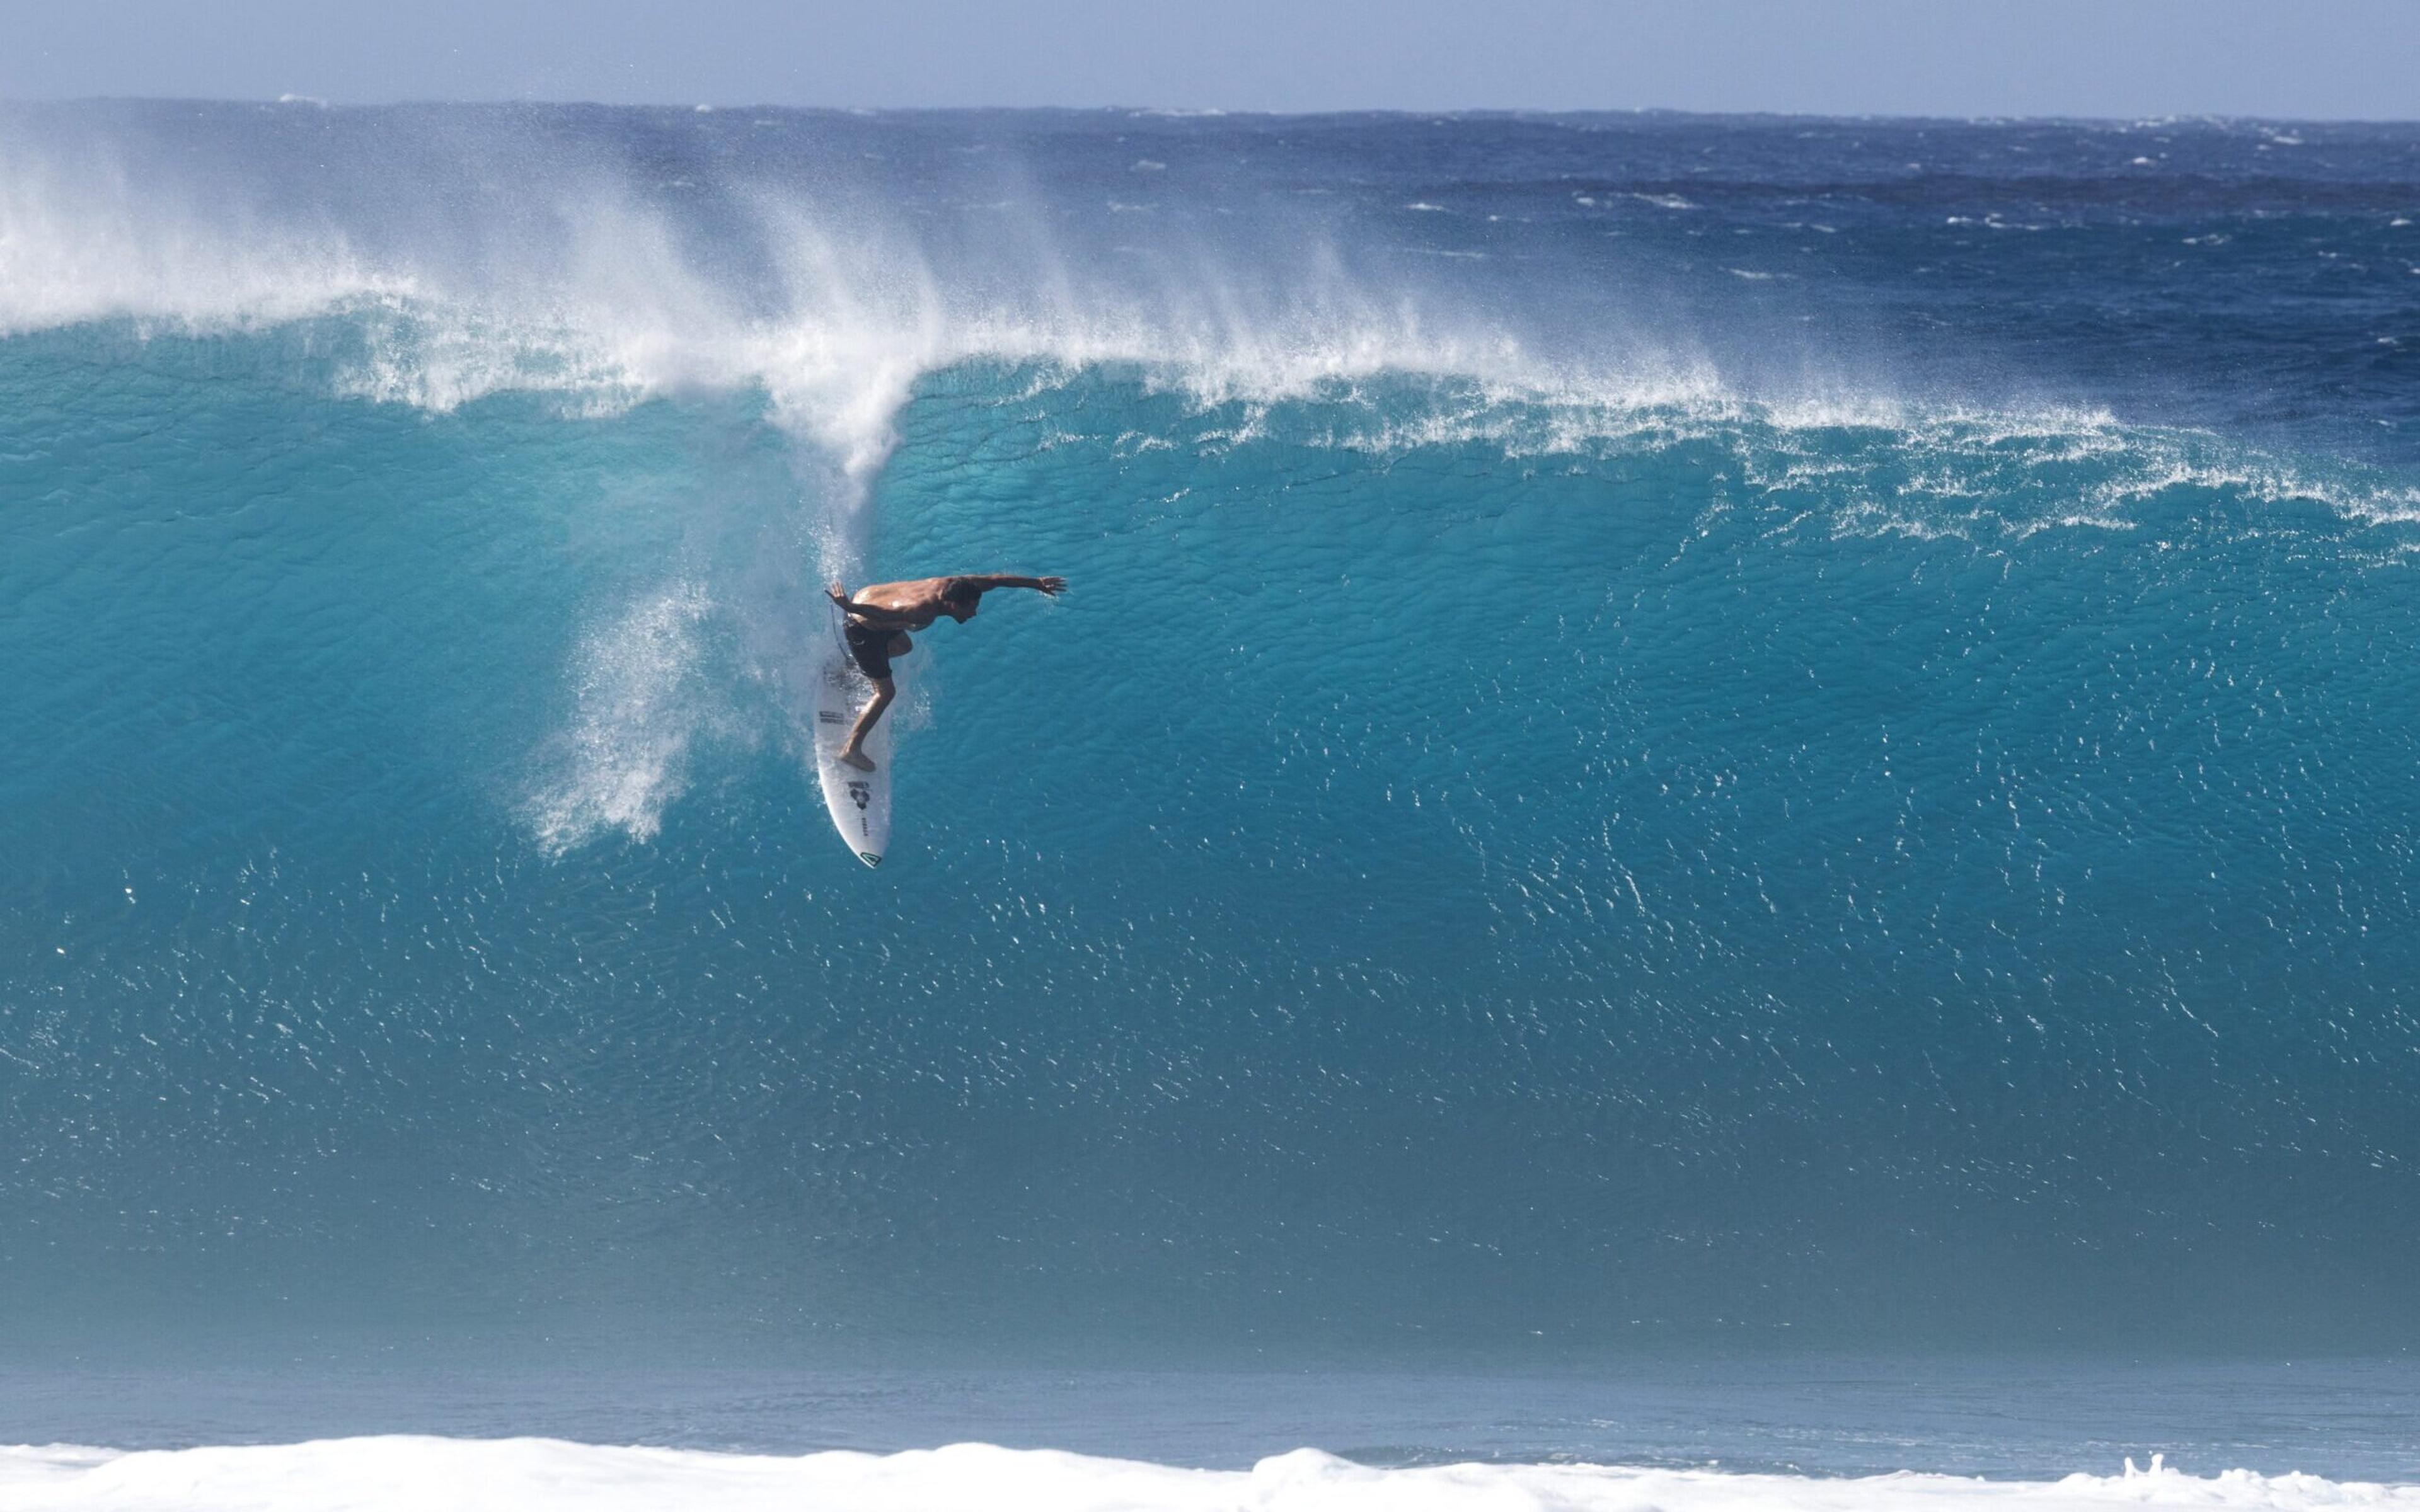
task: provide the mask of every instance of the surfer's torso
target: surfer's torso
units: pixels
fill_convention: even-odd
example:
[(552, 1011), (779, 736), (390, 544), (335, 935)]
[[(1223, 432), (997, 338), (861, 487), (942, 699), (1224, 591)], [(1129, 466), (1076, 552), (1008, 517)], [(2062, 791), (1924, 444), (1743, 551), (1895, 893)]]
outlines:
[(924, 629), (944, 612), (963, 621), (973, 613), (972, 601), (965, 601), (962, 609), (949, 602), (954, 577), (939, 577), (922, 579), (867, 585), (848, 594), (849, 620), (873, 627), (892, 629)]

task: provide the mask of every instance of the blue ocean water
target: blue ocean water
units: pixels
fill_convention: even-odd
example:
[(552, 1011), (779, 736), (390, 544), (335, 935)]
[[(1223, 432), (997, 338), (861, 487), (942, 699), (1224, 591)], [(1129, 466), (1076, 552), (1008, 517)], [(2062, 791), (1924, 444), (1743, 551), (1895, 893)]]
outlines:
[[(2405, 1359), (2420, 1333), (2419, 972), (2420, 128), (2200, 121), (2055, 124), (1612, 117), (1262, 117), (115, 103), (0, 109), (0, 1355), (27, 1400), (131, 1401), (80, 1382), (309, 1361), (487, 1364), (645, 1387), (680, 1370), (1249, 1367), (1423, 1379), (1666, 1361), (1909, 1355), (1946, 1362)], [(904, 663), (893, 858), (867, 872), (826, 824), (805, 753), (826, 582), (990, 569), (1066, 575), (1064, 600), (1002, 594)], [(162, 1408), (89, 1427), (22, 1407), (46, 1436), (116, 1444), (211, 1438)], [(2381, 1451), (2320, 1432), (2301, 1469), (2385, 1476)], [(678, 1443), (827, 1443), (701, 1420)], [(2010, 1469), (1917, 1447), (1885, 1468)]]

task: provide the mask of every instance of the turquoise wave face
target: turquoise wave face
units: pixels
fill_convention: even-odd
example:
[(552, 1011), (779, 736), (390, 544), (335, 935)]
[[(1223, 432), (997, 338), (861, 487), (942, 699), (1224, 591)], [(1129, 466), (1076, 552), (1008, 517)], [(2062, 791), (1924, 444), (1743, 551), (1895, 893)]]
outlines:
[[(834, 1350), (1146, 1358), (1816, 1343), (2359, 1349), (2410, 1335), (2414, 1139), (2415, 484), (2394, 441), (2328, 444), (2345, 420), (2230, 428), (2165, 390), (2133, 407), (1732, 380), (1716, 358), (1586, 362), (1454, 334), (1366, 289), (1241, 301), (1225, 324), (1125, 305), (981, 302), (941, 255), (923, 294), (839, 267), (804, 316), (737, 319), (691, 289), (469, 306), (438, 286), (461, 268), (373, 252), (378, 225), (341, 218), (351, 250), (293, 255), (333, 280), (304, 303), (167, 308), (135, 276), (0, 340), (0, 1335), (13, 1348), (232, 1349), (231, 1340), (554, 1338), (661, 1355)], [(1066, 575), (1065, 599), (1003, 594), (903, 660), (893, 858), (868, 873), (829, 830), (806, 763), (807, 693), (832, 635), (819, 583), (990, 568)], [(1866, 311), (1867, 262), (1936, 221), (1937, 197), (1874, 231), (1807, 305)], [(2055, 313), (2088, 227), (1995, 267)], [(1425, 160), (1398, 122), (1353, 150), (1388, 168)], [(1155, 150), (1081, 137), (1131, 183)], [(154, 272), (194, 246), (121, 227)]]
[[(2192, 1327), (2191, 1311), (2264, 1288), (2281, 1328), (2325, 1331), (2393, 1309), (2406, 1151), (2412, 624), (2397, 593), (2413, 527), (2348, 507), (2375, 478), (2295, 479), (2208, 438), (2086, 422), (1783, 423), (1754, 408), (1640, 412), (1575, 440), (1570, 414), (1416, 383), (1207, 409), (1127, 373), (957, 368), (923, 386), (871, 499), (870, 575), (936, 564), (1063, 570), (1064, 603), (1001, 597), (908, 658), (898, 865), (866, 875), (821, 821), (785, 673), (823, 646), (799, 491), (758, 399), (664, 400), (589, 422), (505, 396), (443, 417), (298, 394), (216, 346), (160, 342), (93, 370), (74, 409), (14, 425), (12, 496), (8, 622), (11, 1100), (14, 1270), (81, 1330), (100, 1304), (378, 1323), (658, 1318), (685, 1332), (745, 1314), (797, 1328), (1155, 1335), (1599, 1339), (1708, 1328), (1910, 1335)], [(20, 395), (68, 384), (66, 339), (14, 375)]]

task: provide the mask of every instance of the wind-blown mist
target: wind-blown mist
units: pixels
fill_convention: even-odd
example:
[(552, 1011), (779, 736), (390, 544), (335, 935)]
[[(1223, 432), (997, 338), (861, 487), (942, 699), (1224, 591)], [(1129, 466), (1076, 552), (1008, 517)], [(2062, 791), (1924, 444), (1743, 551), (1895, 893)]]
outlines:
[[(636, 1350), (1402, 1354), (1792, 1342), (2366, 1348), (2411, 1337), (2415, 1227), (2414, 746), (2420, 135), (2408, 129), (918, 116), (155, 105), (10, 109), (0, 125), (0, 1335), (14, 1347), (545, 1336)], [(904, 664), (894, 859), (869, 874), (830, 831), (805, 765), (812, 674), (832, 638), (822, 581), (986, 569), (1064, 573), (1066, 599), (1001, 596)]]

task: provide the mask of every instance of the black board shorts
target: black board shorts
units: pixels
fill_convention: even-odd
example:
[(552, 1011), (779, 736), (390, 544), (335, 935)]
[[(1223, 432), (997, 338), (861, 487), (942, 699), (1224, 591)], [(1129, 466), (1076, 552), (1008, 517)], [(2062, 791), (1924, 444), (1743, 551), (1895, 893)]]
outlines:
[(850, 619), (844, 622), (844, 633), (846, 645), (854, 661), (868, 677), (877, 681), (888, 680), (892, 675), (890, 645), (896, 630), (867, 625)]

